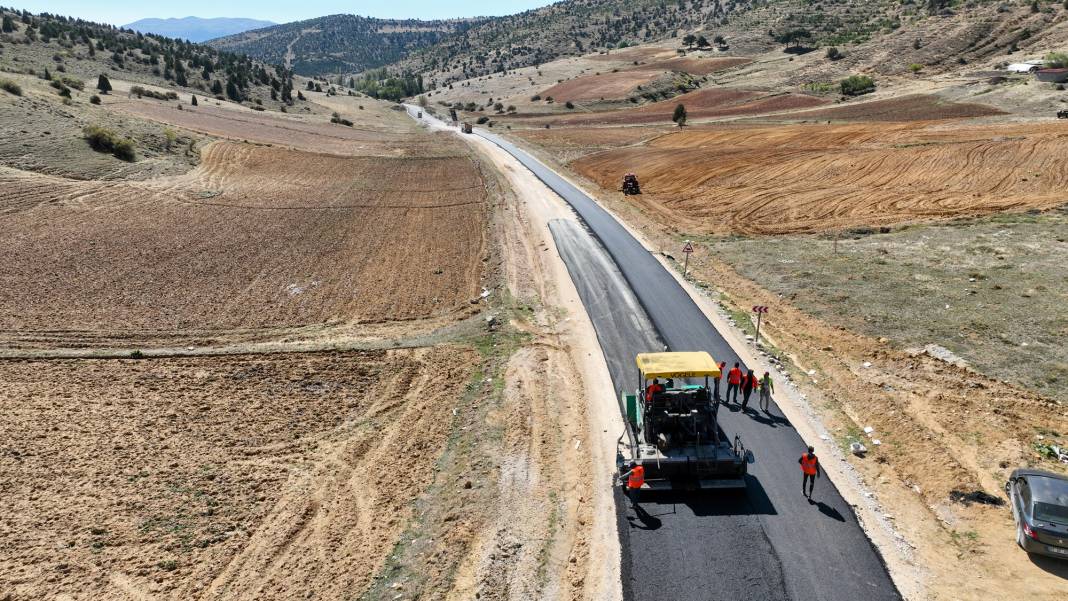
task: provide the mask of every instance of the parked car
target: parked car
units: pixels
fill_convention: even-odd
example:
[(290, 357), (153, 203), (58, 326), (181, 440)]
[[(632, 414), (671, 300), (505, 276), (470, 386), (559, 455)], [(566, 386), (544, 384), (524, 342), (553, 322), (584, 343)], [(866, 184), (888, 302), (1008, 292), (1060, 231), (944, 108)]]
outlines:
[(1021, 468), (1014, 471), (1005, 486), (1017, 527), (1017, 543), (1028, 553), (1060, 558), (1068, 560), (1068, 477), (1045, 471)]

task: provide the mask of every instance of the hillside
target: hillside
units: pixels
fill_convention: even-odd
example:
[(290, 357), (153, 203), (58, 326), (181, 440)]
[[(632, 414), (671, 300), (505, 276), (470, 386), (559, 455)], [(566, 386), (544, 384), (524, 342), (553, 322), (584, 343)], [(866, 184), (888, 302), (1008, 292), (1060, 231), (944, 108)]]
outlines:
[(246, 54), (258, 60), (271, 63), (285, 63), (297, 73), (307, 76), (356, 73), (390, 64), (402, 60), (415, 51), (437, 44), (452, 34), (462, 32), (479, 21), (462, 20), (444, 21), (390, 20), (340, 14), (284, 24), (213, 40), (209, 44), (216, 48)]
[(140, 19), (123, 27), (142, 33), (148, 33), (195, 42), (201, 42), (217, 38), (271, 26), (276, 24), (270, 21), (241, 18), (202, 18), (191, 16), (182, 18), (169, 18), (165, 19), (153, 18)]

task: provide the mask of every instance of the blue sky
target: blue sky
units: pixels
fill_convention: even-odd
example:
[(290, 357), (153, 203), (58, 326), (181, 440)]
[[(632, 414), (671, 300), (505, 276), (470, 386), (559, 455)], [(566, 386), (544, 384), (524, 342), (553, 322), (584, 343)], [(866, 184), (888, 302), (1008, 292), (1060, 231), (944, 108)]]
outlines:
[(204, 17), (239, 17), (263, 19), (280, 23), (339, 13), (351, 13), (375, 17), (420, 18), (426, 19), (488, 15), (505, 15), (548, 4), (553, 0), (498, 0), (491, 2), (468, 0), (360, 0), (354, 1), (322, 0), (173, 0), (166, 2), (100, 0), (9, 0), (3, 4), (37, 13), (44, 12), (73, 16), (95, 21), (121, 25), (143, 18), (156, 17), (160, 18), (193, 16)]

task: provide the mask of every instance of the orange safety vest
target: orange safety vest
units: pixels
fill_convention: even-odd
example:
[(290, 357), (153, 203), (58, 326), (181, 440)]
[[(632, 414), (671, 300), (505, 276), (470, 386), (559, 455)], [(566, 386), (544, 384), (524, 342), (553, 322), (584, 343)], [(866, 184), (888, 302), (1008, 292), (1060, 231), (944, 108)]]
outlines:
[(633, 489), (637, 489), (641, 488), (645, 481), (644, 474), (644, 467), (640, 465), (633, 467), (628, 478), (628, 488)]
[(802, 456), (800, 464), (804, 474), (809, 475), (817, 475), (817, 470), (818, 459), (814, 454), (810, 456), (807, 453)]
[(742, 379), (742, 373), (740, 369), (736, 368), (732, 368), (728, 374), (728, 383), (737, 385), (741, 383)]

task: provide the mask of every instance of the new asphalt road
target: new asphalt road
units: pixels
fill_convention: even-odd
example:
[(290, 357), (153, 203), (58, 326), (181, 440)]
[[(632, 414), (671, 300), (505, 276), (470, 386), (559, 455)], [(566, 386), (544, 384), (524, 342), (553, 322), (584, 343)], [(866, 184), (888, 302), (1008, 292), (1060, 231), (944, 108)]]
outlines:
[[(711, 492), (644, 498), (636, 510), (620, 494), (617, 498), (623, 561), (624, 597), (629, 600), (773, 600), (876, 601), (901, 599), (879, 555), (859, 525), (852, 510), (826, 476), (818, 482), (811, 502), (801, 494), (801, 472), (797, 461), (807, 445), (773, 403), (770, 414), (721, 410), (721, 425), (730, 438), (739, 433), (753, 456), (746, 492)], [(637, 386), (634, 356), (639, 352), (704, 350), (730, 365), (741, 360), (678, 282), (615, 218), (575, 186), (511, 143), (489, 132), (476, 132), (513, 156), (575, 209), (597, 242), (561, 222), (552, 224), (553, 236), (591, 317), (617, 390)]]

